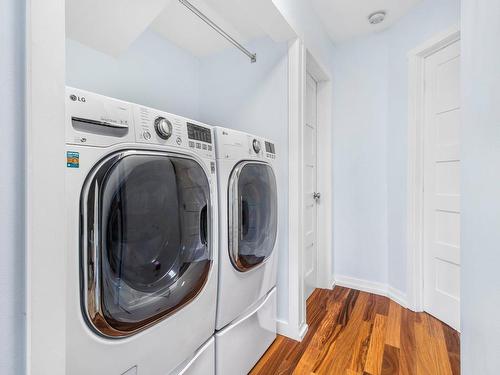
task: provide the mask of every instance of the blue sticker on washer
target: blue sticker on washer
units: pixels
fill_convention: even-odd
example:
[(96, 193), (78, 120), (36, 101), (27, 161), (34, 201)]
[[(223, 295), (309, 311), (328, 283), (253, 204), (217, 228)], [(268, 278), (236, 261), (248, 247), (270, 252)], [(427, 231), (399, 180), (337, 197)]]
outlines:
[(79, 168), (79, 153), (77, 152), (68, 151), (67, 154), (67, 167), (70, 168)]

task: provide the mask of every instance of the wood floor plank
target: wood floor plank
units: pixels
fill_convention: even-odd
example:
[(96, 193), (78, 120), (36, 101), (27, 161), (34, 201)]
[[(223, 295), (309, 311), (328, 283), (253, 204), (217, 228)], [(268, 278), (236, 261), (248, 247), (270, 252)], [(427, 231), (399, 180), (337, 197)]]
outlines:
[(364, 370), (372, 375), (378, 375), (381, 373), (383, 357), (385, 347), (386, 331), (386, 323), (387, 317), (383, 315), (377, 314), (375, 318), (368, 350), (366, 362)]
[(415, 313), (407, 309), (403, 309), (401, 316), (400, 341), (400, 358), (399, 375), (412, 375), (416, 374), (416, 353), (415, 330), (414, 331), (415, 323)]
[(389, 307), (389, 302), (390, 300), (386, 297), (385, 297), (377, 295), (375, 296), (376, 304), (375, 309), (375, 313), (381, 315), (386, 316), (388, 315)]
[(415, 333), (416, 355), (416, 370), (415, 374), (420, 375), (435, 375), (435, 361), (434, 350), (433, 345), (430, 345), (430, 335), (427, 327), (421, 314), (417, 314), (417, 319), (415, 322)]
[(400, 305), (399, 305), (393, 301), (389, 301), (389, 310), (388, 314), (387, 325), (386, 344), (400, 349), (400, 339), (401, 317), (401, 313), (402, 309)]
[(321, 374), (345, 374), (351, 363), (352, 349), (358, 336), (358, 329), (362, 321), (366, 302), (368, 298), (368, 294), (358, 292), (356, 300), (351, 310), (349, 315), (344, 317), (341, 321), (346, 322), (346, 325), (339, 324), (342, 328), (338, 334), (330, 340), (317, 364), (313, 370), (314, 373)]
[(336, 308), (330, 306), (329, 313), (325, 315), (318, 328), (318, 332), (314, 336), (300, 359), (299, 363), (295, 369), (293, 374), (304, 374), (312, 372), (323, 353), (330, 340), (338, 334), (341, 328), (341, 326), (337, 324), (337, 318), (342, 306), (340, 304), (336, 304)]
[(412, 312), (383, 297), (346, 288), (337, 287), (332, 290), (315, 290), (307, 301), (307, 321), (309, 329), (302, 342), (297, 342), (283, 336), (279, 336), (249, 374), (255, 375), (345, 375), (449, 375), (460, 375), (460, 336), (456, 331), (428, 314)]
[(460, 337), (459, 333), (444, 323), (442, 327), (445, 339), (450, 361), (450, 363), (453, 375), (460, 375)]
[(448, 354), (445, 346), (444, 337), (440, 328), (435, 322), (435, 319), (425, 313), (420, 314), (421, 322), (415, 324), (415, 329), (417, 349), (417, 374), (442, 375), (451, 375), (451, 367), (449, 363)]
[(443, 323), (435, 318), (427, 314), (427, 321), (430, 327), (432, 334), (434, 346), (436, 351), (437, 363), (437, 374), (447, 374), (452, 375), (452, 371), (450, 362), (449, 355), (443, 331)]
[(383, 357), (381, 375), (390, 375), (399, 374), (400, 353), (400, 349), (396, 347), (389, 345), (385, 345)]
[(352, 354), (350, 364), (348, 369), (357, 373), (363, 373), (366, 361), (371, 334), (372, 328), (373, 326), (371, 322), (362, 321), (359, 326), (358, 333), (356, 339), (352, 348)]

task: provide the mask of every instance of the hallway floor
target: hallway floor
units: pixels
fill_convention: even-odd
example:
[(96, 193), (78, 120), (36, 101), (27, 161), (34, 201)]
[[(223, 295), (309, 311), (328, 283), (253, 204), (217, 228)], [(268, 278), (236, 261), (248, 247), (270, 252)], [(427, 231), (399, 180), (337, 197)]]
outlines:
[(416, 375), (424, 374), (433, 375), (460, 374), (460, 340), (458, 332), (426, 313), (416, 313), (404, 308), (385, 297), (336, 286), (333, 290), (316, 289), (307, 302), (307, 321), (309, 329), (303, 341), (299, 343), (280, 335), (252, 371), (251, 375), (288, 374), (371, 375), (388, 374)]

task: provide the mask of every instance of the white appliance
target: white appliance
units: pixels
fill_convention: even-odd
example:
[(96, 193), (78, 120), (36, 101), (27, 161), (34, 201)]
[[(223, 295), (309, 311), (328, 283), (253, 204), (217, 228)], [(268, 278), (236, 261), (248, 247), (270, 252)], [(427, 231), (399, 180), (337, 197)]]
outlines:
[(266, 350), (276, 337), (276, 311), (277, 233), (278, 216), (276, 179), (274, 170), (276, 159), (275, 144), (271, 141), (238, 131), (215, 127), (215, 133), (219, 189), (219, 241), (220, 245), (219, 262), (219, 280), (216, 333), (216, 373), (222, 375), (247, 374)]
[(122, 375), (213, 374), (215, 370), (215, 347), (213, 335), (215, 329), (218, 262), (218, 222), (216, 172), (213, 128), (203, 124), (146, 107), (113, 99), (76, 89), (67, 88), (67, 170), (66, 185), (68, 246), (67, 287), (67, 375)]

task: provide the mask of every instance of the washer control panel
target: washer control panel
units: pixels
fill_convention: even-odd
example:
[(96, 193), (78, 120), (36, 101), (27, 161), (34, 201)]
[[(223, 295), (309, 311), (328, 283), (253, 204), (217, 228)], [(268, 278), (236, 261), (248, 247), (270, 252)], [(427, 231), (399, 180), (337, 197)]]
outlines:
[(209, 126), (178, 116), (159, 111), (147, 107), (137, 106), (134, 109), (134, 115), (136, 131), (136, 138), (137, 142), (172, 146), (186, 149), (190, 149), (204, 157), (214, 157), (213, 136), (213, 129)]

